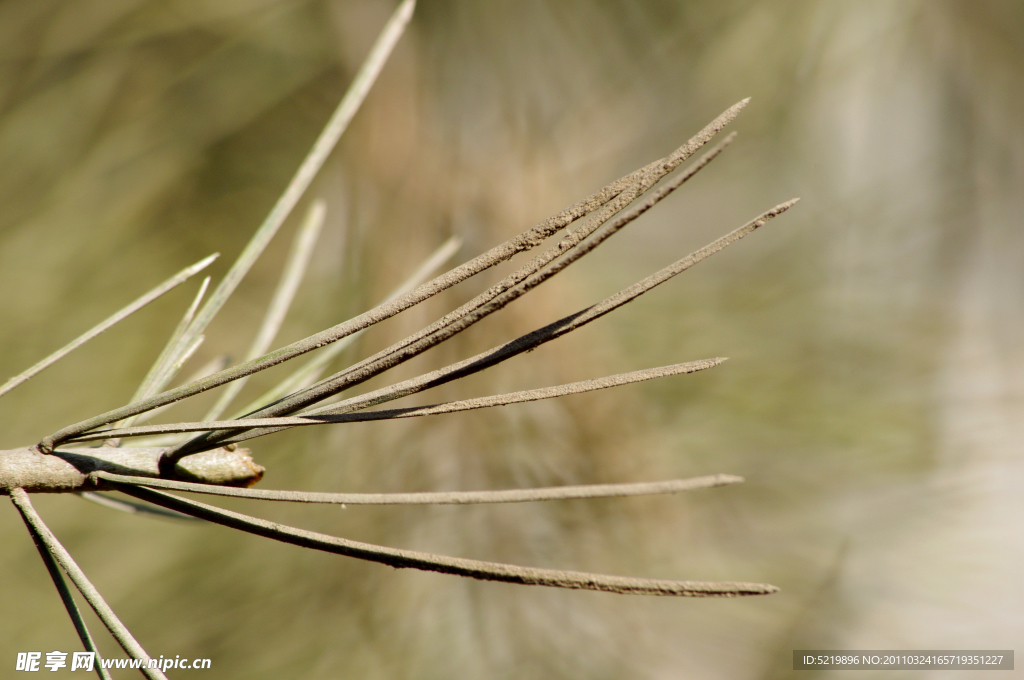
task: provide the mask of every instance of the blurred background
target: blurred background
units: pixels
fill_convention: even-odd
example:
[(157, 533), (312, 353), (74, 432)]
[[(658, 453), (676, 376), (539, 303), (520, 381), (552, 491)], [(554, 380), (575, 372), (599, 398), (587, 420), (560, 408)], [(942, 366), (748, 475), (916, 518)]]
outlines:
[[(475, 489), (658, 479), (722, 472), (743, 475), (746, 484), (668, 497), (471, 508), (341, 509), (226, 503), (247, 512), (359, 540), (483, 559), (664, 578), (767, 581), (783, 588), (771, 597), (730, 600), (656, 599), (511, 586), (392, 569), (279, 544), (211, 525), (129, 516), (71, 497), (38, 497), (37, 508), (152, 656), (210, 657), (217, 678), (775, 678), (791, 676), (792, 649), (1010, 649), (1024, 637), (1023, 535), (1024, 309), (1024, 5), (1010, 1), (642, 0), (423, 1), (394, 56), (302, 204), (213, 325), (184, 375), (221, 354), (242, 357), (256, 329), (305, 206), (317, 196), (327, 201), (327, 224), (309, 273), (277, 346), (330, 326), (375, 304), (451, 234), (464, 238), (460, 261), (478, 254), (619, 176), (674, 149), (727, 106), (750, 95), (735, 145), (683, 189), (588, 258), (486, 322), (384, 377), (391, 382), (467, 356), (596, 302), (794, 195), (803, 202), (760, 232), (584, 330), (411, 403), (479, 396), (714, 356), (731, 361), (700, 374), (488, 412), (283, 433), (251, 442), (267, 488), (360, 491)], [(178, 270), (217, 250), (214, 277), (225, 272), (298, 166), (396, 3), (386, 0), (101, 0), (76, 2), (3, 0), (0, 17), (0, 379), (19, 372)], [(194, 294), (193, 280), (4, 398), (0, 408), (0, 449), (26, 445), (65, 425), (126, 403)], [(77, 650), (80, 645), (16, 512), (1, 510), (0, 664), (13, 664), (16, 651)], [(343, 359), (354, 362), (445, 313), (509, 269), (470, 281), (368, 333)], [(211, 402), (200, 398), (161, 417), (177, 421), (201, 416)], [(280, 372), (251, 381), (238, 406), (284, 375)], [(123, 654), (91, 617), (91, 627), (106, 655)]]

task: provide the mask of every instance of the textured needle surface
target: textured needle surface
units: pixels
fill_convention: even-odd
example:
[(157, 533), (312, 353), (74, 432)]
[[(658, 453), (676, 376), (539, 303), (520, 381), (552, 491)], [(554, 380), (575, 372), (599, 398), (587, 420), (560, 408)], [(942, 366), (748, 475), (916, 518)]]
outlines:
[(679, 581), (606, 575), (564, 570), (546, 569), (482, 561), (379, 546), (304, 530), (268, 521), (146, 488), (125, 486), (123, 492), (155, 504), (229, 527), (287, 543), (385, 564), (397, 568), (413, 568), (492, 581), (563, 588), (592, 590), (622, 594), (698, 597), (732, 597), (746, 595), (761, 595), (777, 592), (777, 587), (763, 583)]

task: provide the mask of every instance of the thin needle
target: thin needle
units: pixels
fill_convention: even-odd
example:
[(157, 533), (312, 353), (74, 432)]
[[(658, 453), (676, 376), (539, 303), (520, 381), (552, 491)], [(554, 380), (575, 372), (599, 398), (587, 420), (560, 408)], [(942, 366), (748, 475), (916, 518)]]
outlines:
[(155, 478), (127, 476), (98, 471), (98, 478), (120, 485), (132, 485), (221, 496), (245, 498), (259, 500), (342, 505), (447, 505), (509, 503), (623, 497), (668, 494), (740, 483), (744, 481), (742, 477), (726, 474), (653, 482), (585, 485), (489, 491), (469, 491), (402, 493), (332, 493), (226, 487), (208, 484), (200, 484)]
[(426, 406), (352, 413), (349, 404), (331, 405), (292, 417), (270, 418), (246, 418), (223, 421), (174, 423), (97, 431), (72, 439), (75, 443), (113, 437), (117, 438), (190, 432), (228, 430), (244, 428), (274, 428), (275, 431), (292, 427), (394, 419), (445, 414), (568, 396), (660, 378), (696, 372), (717, 366), (724, 362), (725, 358), (715, 358), (625, 373), (594, 379), (536, 389), (450, 402)]
[(115, 499), (95, 492), (86, 491), (77, 493), (83, 499), (111, 509), (130, 514), (152, 515), (164, 518), (171, 518), (180, 520), (195, 521), (193, 517), (174, 512), (163, 508), (142, 503), (138, 503)]
[[(196, 381), (214, 374), (224, 369), (229, 364), (230, 360), (227, 355), (220, 355), (212, 359), (200, 367), (186, 378), (185, 383)], [(132, 424), (139, 425), (150, 420), (161, 413), (174, 406), (174, 404), (169, 404), (164, 406), (151, 410), (128, 419)], [(130, 426), (126, 424), (118, 427)]]
[(26, 492), (21, 488), (10, 491), (12, 501), (17, 508), (34, 538), (40, 541), (68, 575), (110, 632), (129, 656), (142, 662), (141, 672), (152, 680), (167, 680), (166, 676), (158, 669), (149, 667), (150, 657), (115, 614), (67, 551), (59, 542), (35, 511)]
[(181, 271), (77, 338), (20, 374), (9, 379), (0, 389), (1, 397), (55, 363), (74, 350), (171, 290), (205, 268), (219, 256), (214, 254)]
[[(280, 280), (266, 312), (260, 328), (243, 361), (250, 361), (263, 355), (268, 351), (282, 324), (300, 284), (304, 277), (325, 219), (326, 205), (324, 201), (317, 199), (310, 207), (305, 219), (294, 237), (290, 254)], [(247, 382), (248, 377), (244, 377), (228, 385), (215, 404), (202, 420), (216, 421)]]
[[(335, 342), (322, 350), (319, 354), (273, 388), (236, 413), (232, 418), (237, 418), (256, 411), (296, 391), (309, 386), (315, 382), (330, 363), (364, 333), (364, 329)], [(457, 252), (463, 243), (459, 236), (452, 236), (424, 261), (414, 273), (387, 296), (381, 304), (385, 304), (413, 290), (427, 280)]]
[(486, 580), (520, 584), (601, 591), (623, 594), (700, 597), (728, 597), (769, 594), (779, 591), (775, 586), (759, 583), (680, 581), (617, 576), (562, 570), (537, 568), (475, 560), (379, 546), (295, 528), (142, 487), (124, 486), (123, 492), (144, 500), (225, 526), (286, 543), (384, 564), (397, 568), (413, 568)]
[[(160, 391), (174, 376), (173, 367), (181, 355), (186, 349), (185, 343), (181, 341), (206, 293), (211, 279), (207, 276), (203, 281), (193, 300), (169, 338), (165, 346), (138, 388), (130, 403), (136, 403)], [(129, 418), (124, 421), (123, 426), (131, 425), (138, 418)]]
[(60, 568), (52, 555), (38, 536), (29, 525), (29, 532), (46, 567), (79, 636), (86, 650), (94, 654), (94, 668), (102, 680), (111, 680), (110, 675), (100, 662), (101, 656), (89, 631), (71, 592), (68, 588)]
[[(264, 417), (282, 416), (296, 411), (362, 382), (437, 345), (502, 308), (577, 260), (670, 194), (714, 159), (735, 138), (732, 134), (712, 149), (690, 168), (646, 201), (618, 219), (588, 244), (585, 240), (606, 221), (648, 190), (703, 146), (736, 117), (748, 100), (744, 100), (727, 110), (669, 156), (618, 180), (621, 189), (583, 223), (565, 235), (561, 241), (486, 291), (429, 326), (382, 351), (310, 387), (284, 398), (255, 414)], [(228, 438), (225, 434), (198, 437), (168, 452), (170, 458), (180, 457), (186, 451), (196, 451)], [(563, 261), (550, 264), (563, 255)]]
[(231, 295), (301, 198), (327, 159), (363, 102), (409, 22), (415, 6), (415, 0), (404, 0), (391, 16), (339, 104), (285, 190), (228, 272), (197, 315), (184, 337), (191, 338), (203, 332)]
[[(596, 304), (516, 339), (444, 368), (340, 402), (332, 406), (332, 411), (337, 414), (365, 409), (459, 379), (488, 368), (564, 335), (603, 316), (660, 285), (754, 231), (793, 206), (799, 199), (793, 199), (770, 209), (745, 225), (723, 236), (704, 247)], [(211, 441), (191, 440), (198, 445), (193, 449), (180, 447), (173, 453), (165, 454), (162, 465), (170, 465), (190, 453), (223, 445), (227, 442), (235, 443), (274, 432), (277, 428), (260, 428), (226, 437), (222, 436), (209, 437)], [(356, 384), (380, 372), (380, 368), (372, 365), (348, 379), (349, 384)], [(419, 342), (433, 346), (443, 341), (445, 337), (431, 336)], [(345, 385), (326, 385), (323, 390), (340, 391)], [(491, 311), (485, 307), (474, 314), (485, 315)], [(471, 316), (461, 323), (468, 325), (476, 322)], [(458, 332), (458, 326), (446, 331), (449, 336)], [(400, 357), (387, 359), (396, 363)], [(415, 351), (416, 347), (412, 346), (408, 351)], [(497, 300), (490, 304), (502, 304)]]

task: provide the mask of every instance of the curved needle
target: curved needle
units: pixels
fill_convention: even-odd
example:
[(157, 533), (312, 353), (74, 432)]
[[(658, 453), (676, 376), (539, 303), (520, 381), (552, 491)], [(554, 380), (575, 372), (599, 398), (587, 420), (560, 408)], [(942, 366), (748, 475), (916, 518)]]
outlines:
[(673, 493), (735, 484), (744, 481), (742, 477), (725, 474), (710, 475), (701, 477), (653, 482), (586, 485), (490, 491), (467, 491), (406, 493), (327, 493), (228, 487), (209, 484), (200, 484), (155, 478), (127, 476), (98, 471), (95, 476), (118, 485), (131, 485), (221, 496), (273, 501), (347, 505), (448, 505), (531, 502), (543, 501), (624, 497)]
[(374, 545), (287, 526), (146, 488), (125, 485), (120, 488), (123, 492), (149, 502), (225, 526), (286, 543), (384, 564), (397, 568), (412, 568), (485, 580), (519, 584), (600, 591), (623, 594), (699, 597), (728, 597), (771, 594), (778, 591), (778, 587), (761, 583), (682, 581), (629, 577), (530, 567), (460, 558)]

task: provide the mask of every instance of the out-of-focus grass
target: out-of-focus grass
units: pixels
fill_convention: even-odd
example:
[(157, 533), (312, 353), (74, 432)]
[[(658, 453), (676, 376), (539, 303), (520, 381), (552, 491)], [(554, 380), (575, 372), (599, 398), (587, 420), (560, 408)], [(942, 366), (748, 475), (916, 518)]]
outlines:
[[(423, 3), (405, 40), (312, 191), (329, 203), (324, 237), (281, 343), (336, 322), (383, 296), (450, 233), (462, 234), (470, 256), (680, 143), (728, 104), (753, 94), (735, 145), (683, 191), (573, 270), (395, 375), (447, 362), (556, 318), (641, 277), (793, 194), (804, 201), (778, 222), (583, 332), (439, 392), (429, 401), (528, 387), (709, 356), (730, 356), (728, 364), (703, 374), (499, 411), (277, 435), (252, 443), (269, 487), (329, 490), (473, 489), (728, 472), (747, 476), (747, 485), (677, 497), (498, 508), (366, 509), (254, 508), (257, 513), (356, 538), (475, 557), (655, 576), (763, 580), (783, 586), (781, 594), (753, 601), (670, 601), (557, 592), (406, 573), (286, 547), (216, 528), (128, 517), (69, 498), (40, 499), (40, 510), (151, 654), (211, 657), (217, 677), (736, 677), (788, 675), (792, 648), (1009, 648), (1019, 637), (1023, 589), (1008, 582), (1019, 559), (1020, 401), (1021, 215), (1024, 133), (1020, 124), (1023, 17), (1011, 2), (792, 2)], [(13, 375), (184, 265), (218, 249), (222, 273), (277, 197), (393, 7), (387, 2), (26, 3), (0, 1), (0, 370)], [(0, 402), (3, 447), (19, 445), (127, 400), (190, 299), (183, 289), (30, 382)], [(15, 514), (0, 513), (5, 598), (0, 659), (25, 650), (78, 649), (74, 634)], [(284, 233), (212, 326), (196, 365), (225, 350), (240, 357), (258, 323), (288, 246)], [(410, 312), (365, 337), (353, 359), (433, 319), (483, 285), (469, 282), (426, 310)], [(249, 384), (244, 398), (270, 385), (276, 374)], [(206, 401), (180, 412), (201, 417)]]

